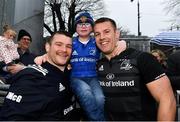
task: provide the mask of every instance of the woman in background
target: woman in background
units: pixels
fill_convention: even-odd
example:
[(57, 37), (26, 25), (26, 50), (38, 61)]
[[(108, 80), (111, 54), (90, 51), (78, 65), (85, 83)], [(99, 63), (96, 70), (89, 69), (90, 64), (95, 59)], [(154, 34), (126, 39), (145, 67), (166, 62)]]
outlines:
[(156, 58), (160, 64), (161, 64), (164, 69), (168, 68), (167, 67), (167, 63), (166, 62), (167, 58), (164, 52), (158, 49), (155, 49), (151, 51), (151, 54), (156, 57)]

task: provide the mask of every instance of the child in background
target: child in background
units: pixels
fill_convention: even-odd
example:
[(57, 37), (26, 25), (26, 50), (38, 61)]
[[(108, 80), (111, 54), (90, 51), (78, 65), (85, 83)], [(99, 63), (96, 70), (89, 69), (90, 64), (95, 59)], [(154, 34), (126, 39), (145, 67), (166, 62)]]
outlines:
[(151, 51), (151, 53), (154, 57), (155, 55), (155, 57), (165, 70), (167, 69), (167, 63), (166, 62), (167, 58), (164, 52), (159, 49), (155, 49)]
[(4, 61), (6, 65), (7, 64), (8, 65), (12, 63), (16, 60), (19, 59), (19, 55), (17, 51), (18, 44), (15, 44), (13, 40), (14, 40), (16, 36), (16, 32), (11, 28), (7, 25), (6, 25), (2, 28), (4, 29), (3, 34), (3, 36), (0, 36), (0, 61)]
[[(6, 66), (5, 67), (14, 64), (12, 63), (17, 63), (19, 60), (19, 55), (17, 50), (18, 44), (15, 44), (13, 40), (15, 39), (16, 35), (16, 33), (10, 26), (6, 25), (3, 28), (3, 34), (4, 35), (0, 36), (0, 62), (4, 62)], [(7, 73), (0, 74), (0, 79), (4, 82), (11, 77), (11, 74), (7, 72)], [(4, 69), (5, 72), (8, 69)]]

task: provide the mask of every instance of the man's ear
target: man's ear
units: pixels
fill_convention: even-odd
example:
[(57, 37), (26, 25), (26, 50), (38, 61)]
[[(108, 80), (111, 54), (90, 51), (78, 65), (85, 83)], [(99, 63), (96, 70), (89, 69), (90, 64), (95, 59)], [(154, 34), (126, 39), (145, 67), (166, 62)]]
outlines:
[(116, 40), (119, 41), (120, 37), (120, 31), (118, 30), (116, 30)]
[(46, 52), (49, 52), (50, 48), (50, 44), (48, 42), (47, 44), (46, 42), (45, 47)]
[(117, 37), (119, 41), (120, 35), (120, 31), (118, 30), (116, 30), (116, 39)]

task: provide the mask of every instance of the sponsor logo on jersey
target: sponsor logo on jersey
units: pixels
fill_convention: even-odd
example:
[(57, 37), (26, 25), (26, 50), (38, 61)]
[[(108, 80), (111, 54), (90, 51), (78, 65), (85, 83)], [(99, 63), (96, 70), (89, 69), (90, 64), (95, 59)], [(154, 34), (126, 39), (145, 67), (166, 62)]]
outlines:
[(130, 60), (126, 59), (128, 60), (125, 60), (121, 63), (120, 68), (121, 69), (126, 70), (130, 70), (132, 67), (130, 63)]
[(101, 65), (98, 70), (100, 71), (104, 71), (104, 69), (103, 65)]
[(81, 58), (74, 58), (70, 60), (71, 63), (76, 62), (96, 62), (98, 60), (96, 59), (84, 57), (79, 57)]
[(63, 91), (64, 89), (65, 91), (65, 88), (60, 82), (59, 85), (59, 92)]
[(22, 99), (22, 96), (21, 95), (17, 95), (12, 92), (9, 92), (6, 97), (6, 99), (8, 99), (14, 101), (18, 103), (20, 103)]
[(106, 75), (106, 78), (109, 80), (113, 80), (115, 77), (116, 76), (112, 73), (110, 73)]
[(115, 81), (113, 82), (112, 80), (112, 87), (116, 87), (121, 86), (122, 87), (123, 86), (127, 86), (125, 87), (130, 86), (131, 86), (131, 87), (135, 85), (134, 82), (134, 80), (130, 80), (132, 81)]
[(77, 51), (75, 49), (72, 54), (73, 55), (78, 55)]
[(128, 81), (123, 81), (117, 80), (119, 81), (100, 81), (100, 85), (103, 87), (134, 87), (135, 85), (135, 84), (134, 80)]

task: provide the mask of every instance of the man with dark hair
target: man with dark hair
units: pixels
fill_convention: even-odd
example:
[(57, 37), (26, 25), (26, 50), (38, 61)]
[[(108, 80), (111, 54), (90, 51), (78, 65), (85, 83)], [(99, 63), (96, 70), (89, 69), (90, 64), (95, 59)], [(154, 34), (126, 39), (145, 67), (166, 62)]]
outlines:
[(171, 121), (175, 119), (176, 107), (176, 102), (170, 82), (159, 63), (157, 61), (151, 54), (144, 52), (138, 51), (134, 49), (130, 48), (124, 48), (124, 50), (119, 51), (119, 55), (115, 56), (114, 57), (113, 53), (116, 48), (116, 45), (119, 38), (119, 33), (117, 29), (115, 21), (109, 18), (101, 18), (95, 21), (94, 30), (95, 37), (98, 48), (104, 53), (105, 57), (100, 60), (97, 65), (98, 75), (99, 80), (104, 92), (105, 97), (106, 99), (105, 103), (105, 107), (108, 116), (108, 120), (127, 120), (131, 121), (135, 120), (138, 121), (142, 120), (147, 121), (153, 120), (166, 121)]
[(1, 109), (0, 118), (2, 120), (45, 120), (43, 121), (52, 120), (73, 120), (71, 113), (74, 109), (74, 104), (72, 100), (73, 95), (69, 87), (69, 72), (66, 67), (67, 63), (70, 58), (72, 50), (72, 40), (71, 36), (68, 32), (62, 31), (60, 32), (55, 32), (46, 44), (45, 47), (47, 54), (47, 61), (40, 66), (36, 65), (29, 65), (19, 72), (13, 77), (13, 81), (9, 89), (9, 91), (6, 97), (3, 105)]

